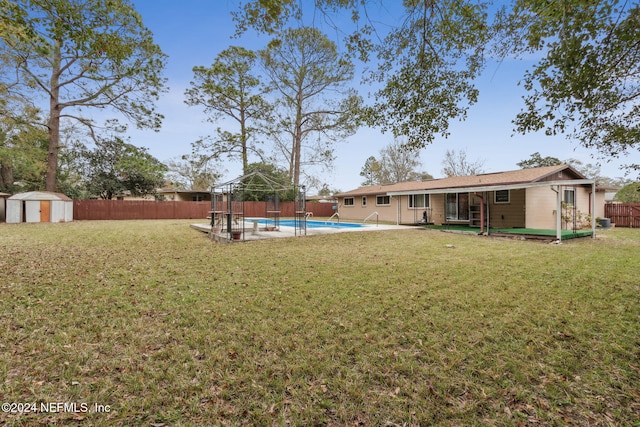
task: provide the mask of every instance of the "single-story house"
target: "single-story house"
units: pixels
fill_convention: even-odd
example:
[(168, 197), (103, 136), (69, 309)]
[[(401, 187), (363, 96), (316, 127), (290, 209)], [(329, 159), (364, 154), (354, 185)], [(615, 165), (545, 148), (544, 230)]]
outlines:
[(418, 182), (405, 182), (388, 185), (367, 186), (334, 195), (338, 200), (338, 213), (341, 220), (369, 221), (375, 220), (405, 224), (431, 223), (436, 225), (451, 224), (463, 224), (483, 230), (491, 228), (517, 228), (557, 230), (560, 237), (560, 230), (586, 226), (595, 230), (595, 218), (604, 216), (604, 192), (596, 192), (595, 181), (588, 179), (569, 165), (552, 166), (466, 176), (461, 176)]

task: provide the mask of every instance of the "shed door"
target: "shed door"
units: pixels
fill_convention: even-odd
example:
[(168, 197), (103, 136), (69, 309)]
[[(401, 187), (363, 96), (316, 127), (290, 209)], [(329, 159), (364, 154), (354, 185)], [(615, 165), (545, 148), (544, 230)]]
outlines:
[(24, 221), (30, 223), (36, 222), (40, 222), (40, 201), (24, 201)]
[(48, 201), (40, 201), (40, 222), (50, 222), (51, 214), (51, 201), (47, 200)]
[(23, 214), (23, 202), (20, 200), (7, 200), (6, 205), (6, 223), (18, 223), (22, 222)]

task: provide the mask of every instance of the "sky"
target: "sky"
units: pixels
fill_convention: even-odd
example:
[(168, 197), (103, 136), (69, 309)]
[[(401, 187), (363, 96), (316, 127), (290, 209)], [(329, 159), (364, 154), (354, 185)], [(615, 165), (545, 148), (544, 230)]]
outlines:
[[(190, 153), (192, 142), (214, 133), (216, 125), (208, 122), (201, 108), (186, 106), (184, 93), (193, 77), (192, 67), (200, 65), (210, 66), (217, 54), (233, 44), (256, 50), (264, 48), (270, 38), (264, 35), (247, 34), (241, 38), (232, 38), (236, 28), (230, 13), (237, 8), (237, 1), (230, 0), (132, 0), (145, 25), (154, 35), (154, 39), (168, 57), (165, 73), (170, 89), (157, 104), (159, 112), (165, 116), (160, 132), (129, 130), (131, 144), (148, 148), (150, 154), (164, 162)], [(601, 175), (613, 178), (625, 177), (621, 165), (628, 163), (640, 163), (640, 154), (636, 152), (628, 158), (604, 160), (592, 156), (597, 154), (562, 136), (548, 137), (541, 133), (522, 135), (514, 133), (512, 121), (524, 105), (522, 97), (525, 92), (518, 84), (528, 66), (527, 61), (507, 59), (499, 62), (489, 62), (482, 76), (475, 82), (480, 94), (478, 102), (470, 107), (465, 121), (451, 121), (449, 137), (440, 137), (417, 153), (422, 164), (421, 170), (437, 178), (441, 177), (446, 150), (466, 151), (468, 161), (482, 161), (484, 172), (496, 172), (518, 169), (516, 163), (529, 158), (534, 152), (564, 160), (571, 158), (587, 163), (601, 162)], [(362, 128), (354, 135), (335, 146), (336, 159), (333, 170), (320, 178), (333, 190), (347, 191), (359, 187), (364, 179), (359, 173), (369, 156), (379, 157), (379, 151), (393, 142), (393, 136), (388, 133), (384, 134), (376, 129)], [(232, 180), (242, 174), (241, 161), (225, 161), (222, 181)], [(311, 17), (305, 24), (317, 23), (317, 19)]]

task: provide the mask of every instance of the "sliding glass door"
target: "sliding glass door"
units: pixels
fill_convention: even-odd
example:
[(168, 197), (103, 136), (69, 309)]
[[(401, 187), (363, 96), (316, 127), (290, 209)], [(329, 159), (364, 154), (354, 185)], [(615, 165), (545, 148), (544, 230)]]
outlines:
[(445, 196), (445, 206), (446, 216), (447, 220), (459, 220), (463, 221), (469, 219), (469, 193), (447, 193)]

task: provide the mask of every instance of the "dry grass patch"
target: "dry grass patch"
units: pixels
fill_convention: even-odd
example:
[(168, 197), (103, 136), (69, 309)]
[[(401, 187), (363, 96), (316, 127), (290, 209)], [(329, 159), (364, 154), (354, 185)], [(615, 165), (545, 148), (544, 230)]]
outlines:
[(0, 225), (0, 329), (0, 394), (5, 402), (71, 402), (110, 405), (110, 413), (76, 412), (24, 414), (1, 413), (0, 422), (9, 425), (386, 425), (638, 425), (640, 409), (640, 279), (640, 231), (615, 229), (596, 240), (586, 239), (559, 245), (492, 239), (423, 230), (348, 233), (227, 245), (214, 244), (183, 221), (126, 221), (58, 224)]

